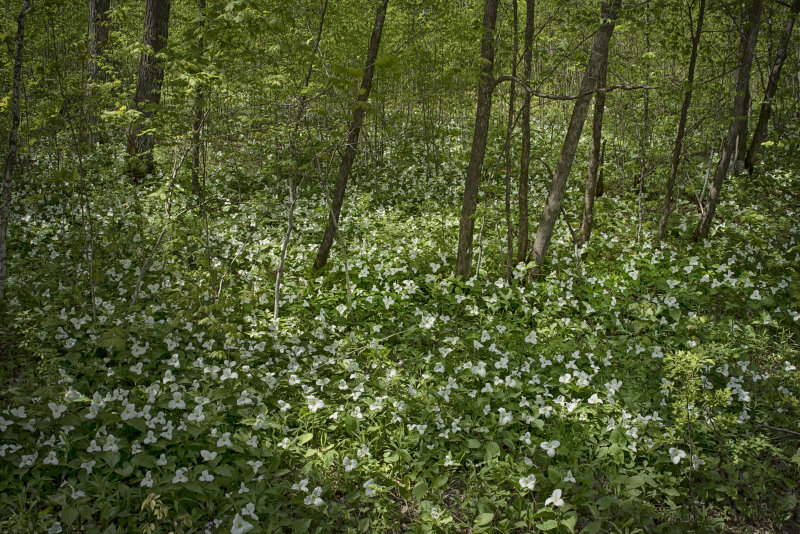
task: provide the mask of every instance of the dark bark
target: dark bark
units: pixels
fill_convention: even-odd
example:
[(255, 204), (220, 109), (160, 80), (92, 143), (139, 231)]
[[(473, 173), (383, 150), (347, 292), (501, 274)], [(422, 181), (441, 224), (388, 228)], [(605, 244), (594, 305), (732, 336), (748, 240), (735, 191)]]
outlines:
[[(592, 124), (592, 142), (585, 189), (584, 206), (578, 247), (582, 248), (589, 240), (593, 226), (594, 212), (594, 204), (597, 193), (597, 178), (600, 165), (602, 146), (602, 126), (605, 103), (605, 92), (598, 92), (595, 96), (594, 110)], [(607, 75), (607, 58), (602, 65), (598, 84), (599, 88), (605, 87)]]
[(699, 240), (704, 238), (708, 235), (716, 209), (723, 184), (726, 177), (730, 160), (736, 149), (738, 141), (743, 132), (743, 124), (746, 119), (746, 102), (755, 47), (757, 40), (763, 4), (763, 0), (754, 0), (749, 3), (747, 24), (741, 29), (740, 48), (740, 62), (737, 68), (732, 118), (709, 191), (708, 198), (694, 234), (694, 239)]
[(147, 0), (145, 10), (144, 36), (143, 43), (149, 48), (140, 55), (136, 88), (134, 98), (134, 105), (141, 114), (139, 119), (132, 125), (128, 135), (127, 147), (129, 171), (135, 184), (139, 183), (146, 175), (154, 172), (153, 150), (155, 141), (151, 133), (141, 134), (144, 124), (155, 116), (155, 108), (160, 104), (162, 83), (164, 74), (162, 61), (156, 56), (167, 45), (169, 21), (170, 0)]
[[(531, 143), (530, 122), (530, 114), (531, 94), (526, 91), (521, 112), (522, 144), (520, 164), (520, 177), (518, 198), (519, 210), (518, 241), (517, 262), (524, 262), (527, 256), (529, 237), (529, 221), (528, 213), (529, 209), (528, 198)], [(523, 76), (526, 83), (530, 84), (530, 80), (532, 68), (532, 52), (535, 22), (535, 0), (527, 0), (526, 23), (524, 41), (524, 63)]]
[[(506, 170), (505, 177), (505, 208), (507, 231), (507, 247), (506, 270), (506, 278), (509, 283), (512, 279), (513, 259), (513, 229), (511, 217), (511, 153), (510, 155), (511, 139), (513, 134), (515, 102), (516, 94), (516, 83), (512, 80), (509, 92), (509, 104), (506, 136), (504, 149)], [(517, 31), (518, 27), (518, 19), (517, 0), (512, 0), (513, 22), (513, 45), (512, 50), (511, 73), (512, 77), (516, 79), (516, 65), (518, 49)]]
[(760, 149), (761, 145), (766, 137), (768, 126), (772, 111), (772, 100), (777, 90), (780, 74), (784, 63), (787, 57), (794, 24), (800, 9), (800, 0), (794, 0), (776, 53), (775, 61), (770, 71), (768, 82), (760, 109), (759, 115), (745, 160), (745, 168), (751, 173), (753, 169), (755, 161)]
[(368, 51), (359, 92), (349, 127), (347, 142), (339, 169), (334, 189), (328, 221), (314, 264), (314, 269), (320, 269), (326, 265), (333, 242), (335, 238), (347, 183), (356, 154), (360, 132), (363, 122), (365, 112), (364, 105), (368, 100), (372, 85), (373, 75), (387, 9), (388, 0), (378, 0), (377, 5), (375, 19), (370, 39)]
[(539, 276), (551, 240), (554, 227), (560, 211), (565, 189), (579, 140), (591, 100), (591, 91), (597, 87), (603, 62), (607, 61), (609, 43), (622, 0), (611, 0), (611, 2), (604, 1), (602, 7), (602, 22), (595, 38), (585, 74), (582, 81), (579, 93), (583, 95), (576, 100), (557, 166), (555, 170), (532, 248), (531, 255), (535, 265), (528, 273), (529, 278)]
[(481, 77), (478, 89), (477, 106), (470, 158), (467, 168), (460, 223), (456, 275), (469, 279), (473, 252), (474, 219), (477, 203), (478, 189), (485, 152), (489, 125), (492, 95), (494, 84), (493, 74), (494, 54), (494, 34), (497, 15), (498, 0), (485, 0), (483, 22), (484, 33), (481, 45)]
[(24, 0), (18, 17), (18, 26), (16, 44), (11, 101), (11, 127), (9, 133), (9, 146), (5, 163), (2, 196), (2, 208), (0, 208), (0, 304), (5, 298), (5, 286), (7, 271), (7, 231), (10, 214), (12, 181), (17, 161), (17, 154), (19, 146), (19, 137), (18, 133), (20, 121), (20, 88), (22, 73), (22, 66), (26, 15), (30, 7), (30, 0)]
[(102, 82), (105, 78), (103, 70), (99, 66), (99, 60), (102, 56), (109, 36), (109, 27), (108, 29), (110, 0), (89, 0), (89, 25), (88, 29), (89, 37), (88, 53), (89, 53), (88, 73), (90, 81), (94, 83)]
[(604, 178), (604, 173), (605, 151), (606, 141), (604, 138), (602, 141), (600, 154), (599, 167), (599, 175), (597, 181), (595, 198), (603, 196), (605, 191)]
[[(203, 123), (204, 111), (204, 88), (202, 83), (198, 83), (195, 90), (194, 111), (193, 137), (192, 142), (192, 166), (191, 170), (192, 190), (193, 194), (199, 198), (201, 194), (199, 177), (201, 160), (201, 131)], [(204, 42), (203, 33), (205, 22), (205, 10), (206, 4), (205, 0), (198, 0), (198, 6), (200, 17), (198, 24), (200, 35), (198, 39), (198, 47), (201, 58), (204, 52)]]
[(670, 174), (667, 182), (664, 200), (655, 243), (658, 245), (665, 235), (668, 219), (673, 207), (673, 193), (681, 158), (682, 146), (684, 140), (689, 107), (691, 103), (695, 70), (705, 11), (705, 0), (700, 0), (697, 25), (692, 38), (692, 48), (687, 76), (687, 86), (684, 92), (684, 97), (681, 109), (675, 143), (671, 158)]

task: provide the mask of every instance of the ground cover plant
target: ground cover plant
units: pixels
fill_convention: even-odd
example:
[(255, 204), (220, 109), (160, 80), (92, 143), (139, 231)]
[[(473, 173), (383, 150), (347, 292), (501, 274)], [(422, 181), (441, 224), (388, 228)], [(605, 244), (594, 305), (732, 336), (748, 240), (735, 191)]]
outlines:
[[(725, 151), (723, 122), (719, 96), (741, 79), (741, 63), (700, 55), (704, 73), (726, 72), (701, 92), (666, 227), (659, 227), (678, 118), (666, 112), (686, 91), (665, 86), (681, 50), (661, 48), (683, 23), (665, 11), (671, 4), (620, 9), (619, 3), (563, 8), (541, 2), (535, 66), (557, 69), (535, 91), (544, 99), (529, 116), (529, 182), (511, 181), (526, 150), (513, 133), (515, 96), (498, 78), (525, 54), (516, 48), (516, 1), (499, 12), (494, 108), (509, 114), (487, 118), (474, 225), (470, 262), (464, 264), (465, 174), (476, 154), (471, 115), (485, 62), (478, 59), (482, 13), (493, 3), (403, 4), (386, 12), (386, 1), (345, 4), (210, 2), (174, 3), (168, 48), (133, 37), (145, 7), (122, 1), (112, 6), (104, 56), (81, 39), (60, 41), (75, 16), (47, 3), (28, 11), (32, 45), (20, 139), (8, 143), (19, 163), (6, 216), (9, 239), (0, 339), (0, 532), (587, 532), (793, 532), (800, 527), (800, 146), (789, 92), (776, 94), (776, 126), (749, 172)], [(579, 131), (546, 257), (513, 253), (521, 218), (510, 202), (524, 195), (531, 218), (551, 207), (573, 124), (568, 114), (582, 99), (571, 73), (592, 63), (578, 30), (595, 30), (600, 26), (628, 39), (610, 44), (621, 64), (605, 61), (611, 75), (627, 76), (619, 93), (608, 90), (608, 148), (603, 151)], [(354, 67), (347, 53), (364, 48), (376, 6), (383, 6), (390, 52), (373, 59), (378, 82), (364, 87), (369, 68)], [(742, 16), (718, 7), (708, 13), (712, 45), (734, 57), (753, 5)], [(140, 55), (162, 65), (164, 103), (140, 100), (134, 62)], [(594, 202), (592, 238), (580, 243), (586, 175), (596, 155), (606, 185)], [(708, 235), (697, 235), (698, 220), (707, 217), (717, 158), (726, 174)], [(346, 139), (359, 119), (366, 121), (346, 171), (347, 193), (339, 215), (335, 194), (348, 156)], [(778, 24), (756, 51), (769, 60), (782, 43)], [(333, 229), (329, 259), (315, 267), (325, 228)], [(788, 21), (797, 11), (771, 6), (769, 16)], [(717, 35), (733, 20), (727, 45)], [(467, 47), (476, 64), (460, 65)], [(149, 135), (154, 147), (136, 153)]]

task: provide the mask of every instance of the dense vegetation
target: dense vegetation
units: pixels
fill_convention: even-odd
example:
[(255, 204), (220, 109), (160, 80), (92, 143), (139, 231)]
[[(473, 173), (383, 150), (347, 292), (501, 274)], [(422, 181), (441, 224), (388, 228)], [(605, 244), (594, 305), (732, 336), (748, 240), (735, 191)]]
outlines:
[[(7, 279), (0, 311), (0, 529), (4, 532), (755, 532), (793, 532), (800, 527), (800, 228), (800, 61), (791, 25), (800, 3), (650, 1), (618, 4), (537, 2), (500, 1), (489, 77), (516, 76), (494, 84), (477, 200), (469, 276), (456, 275), (462, 260), (466, 171), (475, 165), (476, 105), (486, 74), (486, 2), (390, 0), (370, 86), (364, 91), (367, 49), (386, 0), (265, 2), (253, 0), (172, 0), (167, 43), (160, 53), (141, 43), (145, 2), (90, 0), (100, 30), (86, 34), (86, 2), (42, 0), (27, 10), (19, 90), (12, 89), (20, 1), (7, 4), (2, 26), (9, 52), (2, 65), (4, 129), (14, 177), (3, 188), (9, 198)], [(531, 232), (552, 200), (570, 130), (583, 96), (595, 101), (588, 123), (603, 115), (604, 158), (589, 131), (579, 137), (546, 257), (532, 254), (539, 236), (520, 244), (519, 196), (527, 196)], [(738, 82), (756, 7), (761, 19), (749, 86), (752, 111), (733, 141), (752, 133), (784, 40), (784, 71), (771, 102), (770, 129), (754, 160), (742, 167), (749, 145), (726, 154), (726, 132), (734, 131)], [(607, 92), (584, 76), (603, 30), (608, 34)], [(686, 90), (692, 89), (672, 203), (664, 202)], [(158, 101), (140, 99), (136, 83), (151, 60), (164, 72)], [(529, 176), (520, 182), (523, 105), (531, 88)], [(590, 237), (582, 238), (586, 177), (600, 172)], [(698, 219), (707, 215), (717, 167), (725, 179), (707, 236), (698, 235)], [(699, 12), (706, 10), (694, 84), (684, 84)], [(335, 190), (350, 148), (353, 156), (340, 217), (334, 217)], [(530, 72), (525, 72), (523, 28), (532, 19)], [(327, 226), (333, 239), (329, 258), (320, 265), (320, 241)], [(14, 148), (14, 94), (20, 99), (19, 146)], [(663, 238), (658, 237), (664, 205), (671, 207)], [(348, 141), (360, 111), (364, 125)]]

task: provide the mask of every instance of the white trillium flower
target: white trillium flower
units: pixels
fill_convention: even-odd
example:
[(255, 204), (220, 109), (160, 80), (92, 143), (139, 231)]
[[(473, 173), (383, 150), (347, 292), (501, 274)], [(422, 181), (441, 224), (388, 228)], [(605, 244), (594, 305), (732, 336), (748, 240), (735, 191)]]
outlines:
[(540, 444), (541, 448), (545, 450), (550, 458), (555, 456), (555, 451), (560, 445), (560, 441), (557, 440), (553, 440), (549, 442), (543, 442)]
[(669, 449), (670, 458), (672, 462), (677, 465), (681, 460), (687, 456), (686, 452), (680, 449), (679, 449), (673, 447)]
[(231, 530), (231, 534), (243, 534), (252, 530), (253, 526), (252, 524), (246, 521), (237, 513), (234, 518)]
[(536, 475), (532, 474), (525, 477), (520, 478), (519, 481), (520, 486), (529, 490), (533, 490), (536, 482)]
[(555, 489), (552, 494), (551, 497), (547, 498), (545, 502), (545, 506), (552, 504), (552, 505), (556, 507), (564, 506), (564, 500), (561, 498), (562, 494), (562, 489)]

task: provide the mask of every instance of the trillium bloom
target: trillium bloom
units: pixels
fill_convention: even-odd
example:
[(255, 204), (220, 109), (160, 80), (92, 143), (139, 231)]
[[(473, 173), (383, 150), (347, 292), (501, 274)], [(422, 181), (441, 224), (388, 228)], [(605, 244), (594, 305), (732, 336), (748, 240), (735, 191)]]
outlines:
[(562, 494), (562, 489), (555, 489), (550, 497), (545, 500), (545, 506), (552, 504), (552, 505), (556, 507), (564, 506), (564, 500), (561, 498)]
[(55, 403), (51, 402), (47, 406), (52, 410), (53, 419), (57, 419), (61, 417), (62, 414), (66, 411), (67, 407), (64, 405), (59, 405)]
[(543, 442), (540, 444), (541, 448), (545, 450), (549, 457), (555, 457), (555, 451), (560, 445), (560, 441), (556, 440), (553, 440), (549, 442)]
[(308, 488), (307, 487), (309, 481), (310, 480), (306, 478), (301, 480), (297, 483), (293, 484), (291, 488), (293, 490), (299, 491), (308, 492)]
[(669, 449), (669, 452), (672, 462), (677, 465), (681, 460), (681, 459), (686, 457), (687, 455), (685, 451), (673, 447)]
[(304, 498), (304, 504), (313, 506), (318, 507), (324, 504), (322, 497), (321, 499), (322, 488), (318, 485), (309, 495)]
[(345, 472), (349, 472), (358, 467), (359, 464), (357, 460), (353, 459), (351, 459), (348, 457), (344, 457), (343, 462), (343, 467), (344, 465)]
[(313, 413), (325, 406), (324, 402), (320, 399), (319, 399), (312, 395), (307, 398), (309, 410)]
[(243, 516), (249, 516), (253, 518), (256, 522), (259, 518), (255, 513), (255, 506), (253, 502), (247, 504), (243, 509), (242, 507), (241, 514)]
[(590, 404), (602, 404), (603, 400), (599, 398), (597, 394), (595, 393), (586, 401)]
[(375, 496), (379, 487), (374, 481), (373, 479), (369, 479), (362, 485), (365, 489), (365, 494), (367, 497), (371, 497)]
[(500, 425), (505, 425), (511, 422), (513, 418), (511, 413), (508, 413), (505, 408), (499, 408), (498, 411), (500, 415), (498, 421)]
[(243, 534), (250, 531), (253, 527), (253, 525), (245, 520), (237, 513), (234, 518), (231, 530), (231, 534)]
[(535, 485), (536, 479), (536, 475), (532, 474), (525, 477), (519, 479), (519, 483), (521, 487), (529, 490), (533, 490)]
[(563, 481), (566, 482), (576, 483), (576, 480), (573, 475), (571, 470), (569, 470), (567, 474), (564, 478)]

